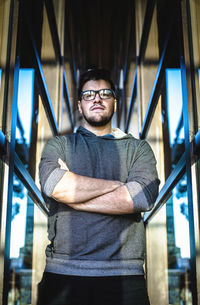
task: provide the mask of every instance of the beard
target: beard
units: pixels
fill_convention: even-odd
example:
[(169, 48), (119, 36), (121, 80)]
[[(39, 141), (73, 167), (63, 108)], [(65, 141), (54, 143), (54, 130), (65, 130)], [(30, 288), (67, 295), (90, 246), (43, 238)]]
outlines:
[(83, 117), (86, 122), (90, 125), (96, 127), (101, 127), (107, 125), (111, 120), (113, 116), (114, 112), (114, 106), (113, 109), (111, 113), (110, 114), (110, 115), (99, 117), (101, 118), (96, 118), (95, 116), (87, 117), (84, 113), (83, 111), (82, 115)]

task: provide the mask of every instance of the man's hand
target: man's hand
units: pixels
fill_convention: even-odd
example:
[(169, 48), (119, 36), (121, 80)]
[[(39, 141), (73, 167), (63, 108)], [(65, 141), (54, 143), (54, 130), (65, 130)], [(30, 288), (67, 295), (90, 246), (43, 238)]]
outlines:
[[(128, 214), (133, 213), (133, 202), (131, 197), (126, 186), (119, 182), (118, 182), (117, 186), (114, 190), (112, 189), (105, 193), (105, 189), (103, 190), (101, 195), (93, 197), (90, 199), (83, 202), (78, 202), (72, 201), (68, 202), (64, 201), (68, 197), (63, 197), (64, 200), (58, 200), (65, 203), (74, 209), (81, 211), (93, 212), (107, 214), (118, 214), (116, 215), (124, 214)], [(96, 180), (97, 184), (95, 182), (95, 187), (99, 188), (100, 186), (99, 182), (103, 182), (103, 179), (98, 179), (76, 175), (79, 179), (77, 181), (81, 182), (81, 177), (83, 178), (83, 182), (86, 182), (88, 178), (89, 178), (92, 183)], [(69, 173), (69, 168), (65, 162), (59, 158), (58, 161), (60, 168), (65, 170)], [(92, 192), (92, 184), (89, 183), (86, 190), (88, 194)], [(111, 182), (113, 183), (114, 181), (104, 180), (109, 183)], [(75, 177), (71, 176), (72, 180)], [(85, 194), (82, 194), (83, 199)], [(69, 182), (67, 185), (69, 188)], [(85, 190), (79, 190), (82, 192)], [(76, 174), (70, 173), (74, 175)], [(73, 196), (76, 197), (78, 196)]]
[(131, 196), (126, 186), (124, 185), (120, 187), (119, 187), (113, 191), (95, 198), (88, 201), (82, 203), (78, 203), (68, 204), (67, 205), (74, 209), (79, 211), (92, 212), (106, 214), (115, 215), (132, 214), (134, 211), (134, 204), (132, 200)]
[(79, 203), (84, 202), (107, 193), (111, 192), (117, 188), (123, 185), (123, 183), (119, 181), (114, 181), (110, 180), (93, 178), (76, 174), (70, 171), (67, 165), (64, 161), (59, 158), (58, 161), (60, 168), (66, 170), (66, 172), (58, 182), (55, 186), (51, 195), (55, 200), (62, 202), (66, 204), (75, 203)]

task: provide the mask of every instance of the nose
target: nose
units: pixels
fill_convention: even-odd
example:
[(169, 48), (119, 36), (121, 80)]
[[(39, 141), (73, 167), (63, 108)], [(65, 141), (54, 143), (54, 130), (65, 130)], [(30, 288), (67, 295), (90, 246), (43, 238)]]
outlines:
[(95, 97), (94, 102), (101, 102), (102, 101), (100, 97), (98, 92), (97, 92)]

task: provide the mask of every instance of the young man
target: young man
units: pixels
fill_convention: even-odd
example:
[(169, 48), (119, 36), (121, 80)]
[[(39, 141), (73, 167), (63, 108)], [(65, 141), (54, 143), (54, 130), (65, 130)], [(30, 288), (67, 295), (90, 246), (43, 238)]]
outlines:
[(40, 177), (41, 187), (50, 210), (48, 233), (50, 242), (46, 250), (46, 268), (41, 282), (38, 289), (38, 305), (62, 305), (130, 305), (149, 305), (143, 269), (145, 246), (145, 233), (141, 213), (151, 209), (157, 196), (159, 181), (157, 177), (156, 162), (152, 150), (146, 141), (139, 140), (117, 129), (112, 129), (111, 120), (116, 108), (116, 98), (115, 89), (108, 72), (102, 69), (93, 69), (84, 73), (80, 78), (78, 109), (83, 118), (83, 123), (74, 134), (55, 137), (47, 142), (42, 155), (40, 166)]

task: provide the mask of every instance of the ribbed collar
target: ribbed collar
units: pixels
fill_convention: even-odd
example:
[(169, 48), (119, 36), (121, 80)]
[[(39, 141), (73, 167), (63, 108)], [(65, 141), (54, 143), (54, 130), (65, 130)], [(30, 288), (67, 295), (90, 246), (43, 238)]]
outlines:
[(103, 136), (96, 136), (95, 134), (81, 126), (77, 129), (77, 131), (76, 132), (87, 136), (94, 137), (115, 139), (129, 138), (133, 136), (129, 135), (131, 134), (127, 134), (123, 132), (123, 131), (118, 128), (114, 128), (110, 134), (107, 134)]

